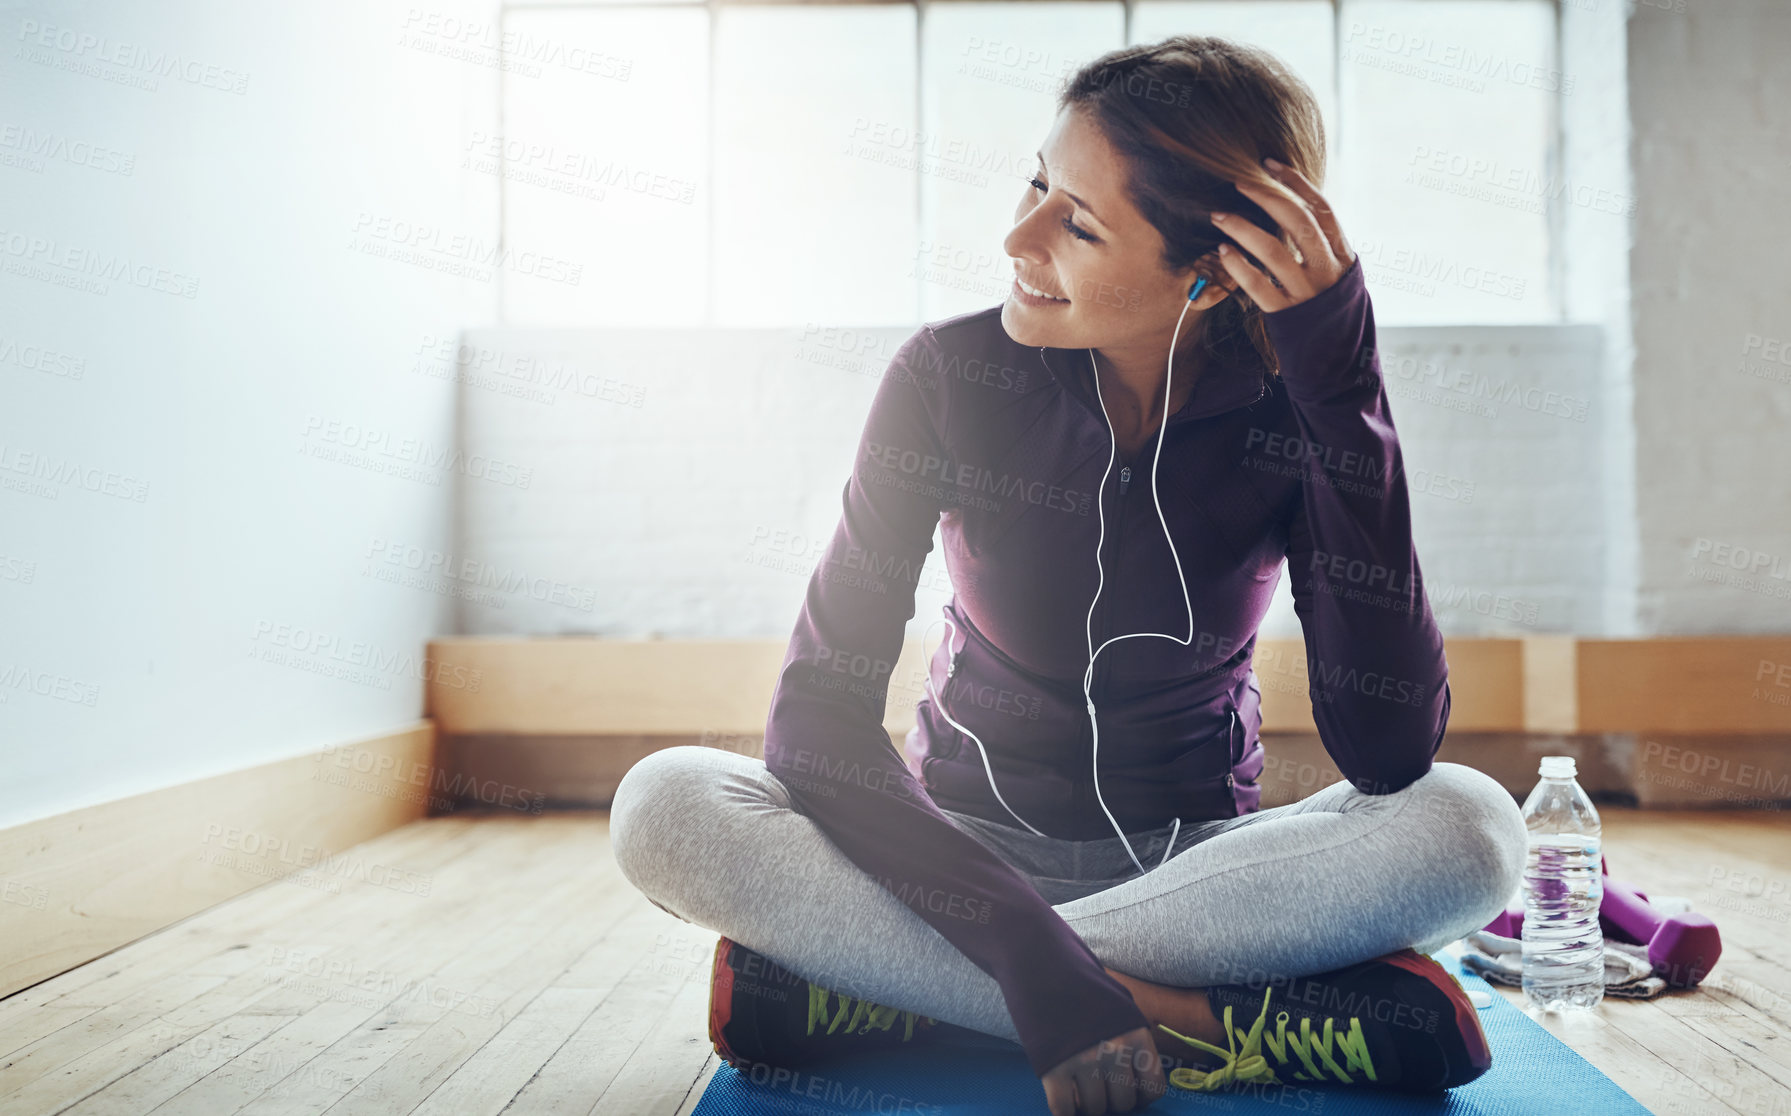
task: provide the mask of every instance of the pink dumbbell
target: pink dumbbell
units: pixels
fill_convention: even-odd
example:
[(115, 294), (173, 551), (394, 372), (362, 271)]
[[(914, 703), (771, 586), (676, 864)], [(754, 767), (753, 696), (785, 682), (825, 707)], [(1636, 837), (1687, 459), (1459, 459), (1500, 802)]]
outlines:
[[(1649, 905), (1643, 892), (1611, 879), (1601, 856), (1603, 895), (1600, 911), (1600, 928), (1605, 937), (1631, 944), (1646, 945), (1654, 973), (1675, 988), (1692, 988), (1700, 983), (1716, 963), (1721, 953), (1720, 932), (1708, 916), (1690, 912), (1664, 915)], [(1521, 938), (1524, 910), (1521, 902), (1502, 911), (1484, 929), (1504, 937)]]
[(1601, 857), (1604, 891), (1600, 912), (1601, 928), (1607, 937), (1632, 944), (1646, 945), (1654, 973), (1675, 988), (1695, 988), (1709, 973), (1721, 955), (1720, 935), (1716, 924), (1707, 916), (1692, 912), (1664, 915), (1648, 904), (1645, 894), (1634, 888), (1611, 879)]

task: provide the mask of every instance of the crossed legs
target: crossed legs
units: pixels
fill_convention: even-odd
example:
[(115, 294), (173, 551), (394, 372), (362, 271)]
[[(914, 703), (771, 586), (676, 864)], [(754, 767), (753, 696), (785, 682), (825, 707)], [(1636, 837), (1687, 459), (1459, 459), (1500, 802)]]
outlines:
[[(1516, 803), (1490, 776), (1460, 765), (1440, 763), (1415, 783), (1391, 795), (1371, 796), (1338, 782), (1297, 803), (1185, 828), (1168, 864), (1117, 883), (1054, 907), (1109, 969), (1163, 985), (1195, 987), (1322, 972), (1408, 946), (1431, 951), (1486, 924), (1517, 891), (1528, 839)], [(1000, 987), (921, 917), (848, 859), (813, 821), (793, 808), (787, 788), (756, 758), (704, 746), (682, 745), (650, 754), (625, 773), (609, 815), (612, 852), (625, 877), (655, 904), (686, 921), (714, 930), (827, 988), (1018, 1042)]]

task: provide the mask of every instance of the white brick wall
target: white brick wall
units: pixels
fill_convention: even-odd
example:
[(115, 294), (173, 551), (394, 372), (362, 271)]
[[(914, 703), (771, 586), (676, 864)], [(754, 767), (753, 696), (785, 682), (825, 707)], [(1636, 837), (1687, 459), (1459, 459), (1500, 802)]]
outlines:
[[(879, 328), (820, 334), (806, 342), (799, 331), (472, 331), (463, 338), (461, 366), (492, 371), (468, 377), (462, 421), (466, 450), (533, 470), (527, 488), (483, 484), (466, 487), (458, 557), (472, 561), (466, 575), (497, 586), (460, 603), (462, 630), (472, 634), (594, 634), (611, 637), (787, 637), (810, 574), (837, 521), (851, 456), (882, 367), (911, 330)], [(1405, 452), (1419, 551), (1440, 623), (1451, 634), (1584, 630), (1597, 624), (1602, 550), (1598, 329), (1581, 327), (1382, 328), (1383, 366)], [(921, 626), (931, 622), (950, 592), (936, 546), (916, 607)], [(1285, 579), (1265, 634), (1297, 634)]]

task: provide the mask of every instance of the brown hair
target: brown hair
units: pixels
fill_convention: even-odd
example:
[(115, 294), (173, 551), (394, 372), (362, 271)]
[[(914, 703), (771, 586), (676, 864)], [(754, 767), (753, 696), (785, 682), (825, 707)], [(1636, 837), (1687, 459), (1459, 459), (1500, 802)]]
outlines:
[[(1058, 97), (1058, 108), (1085, 111), (1126, 163), (1129, 199), (1164, 238), (1163, 264), (1171, 270), (1187, 267), (1225, 241), (1242, 248), (1209, 221), (1213, 210), (1235, 214), (1288, 241), (1274, 218), (1234, 187), (1233, 179), (1273, 182), (1259, 160), (1268, 156), (1299, 170), (1322, 189), (1325, 167), (1325, 136), (1317, 101), (1306, 84), (1267, 50), (1211, 36), (1177, 35), (1155, 43), (1114, 50), (1086, 64), (1070, 78)], [(1260, 308), (1240, 288), (1205, 314), (1199, 342), (1216, 362), (1276, 376), (1279, 371)]]

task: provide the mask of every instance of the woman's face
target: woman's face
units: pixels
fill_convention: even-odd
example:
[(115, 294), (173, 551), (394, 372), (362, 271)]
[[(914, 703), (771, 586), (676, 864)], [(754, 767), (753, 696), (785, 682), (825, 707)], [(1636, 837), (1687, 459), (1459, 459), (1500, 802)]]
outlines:
[[(1013, 260), (1017, 280), (1054, 298), (1041, 303), (1011, 286), (1000, 317), (1007, 334), (1022, 345), (1062, 348), (1124, 348), (1138, 345), (1166, 351), (1191, 286), (1201, 273), (1210, 277), (1191, 314), (1218, 303), (1232, 282), (1222, 267), (1173, 273), (1162, 265), (1163, 238), (1128, 200), (1120, 160), (1099, 129), (1078, 110), (1060, 112), (1041, 149), (1042, 163), (1032, 184), (1026, 185), (1003, 248)], [(1195, 331), (1184, 321), (1181, 337), (1190, 341)]]

